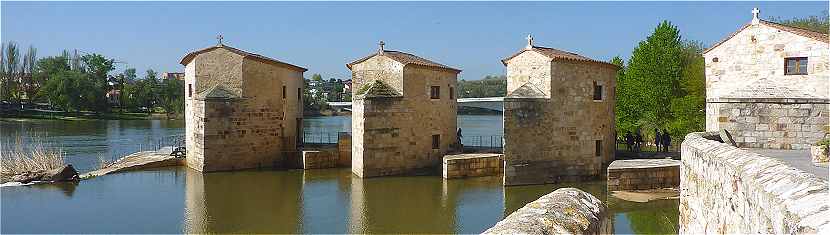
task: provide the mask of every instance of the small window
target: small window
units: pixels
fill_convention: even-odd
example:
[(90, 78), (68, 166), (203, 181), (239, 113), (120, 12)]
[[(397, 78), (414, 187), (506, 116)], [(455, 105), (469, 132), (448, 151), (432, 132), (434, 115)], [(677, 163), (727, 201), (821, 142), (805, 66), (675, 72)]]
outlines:
[(300, 100), (302, 99), (302, 88), (297, 88), (297, 99)]
[(431, 86), (430, 93), (430, 98), (433, 99), (440, 99), (440, 86)]
[(807, 71), (808, 59), (807, 57), (793, 57), (791, 58), (785, 58), (785, 75), (808, 75)]
[(286, 86), (282, 86), (282, 98), (285, 99), (286, 99)]
[(595, 156), (601, 156), (602, 148), (602, 140), (595, 140)]
[(451, 99), (455, 99), (454, 87), (453, 89), (453, 87), (449, 87), (449, 98)]
[(598, 85), (598, 84), (595, 80), (593, 83), (594, 92), (593, 93), (593, 100), (602, 100), (603, 93), (602, 89), (602, 85)]
[(188, 84), (188, 97), (192, 97), (192, 91), (193, 93), (192, 85), (193, 84)]
[(440, 149), (440, 135), (432, 135), (432, 149)]

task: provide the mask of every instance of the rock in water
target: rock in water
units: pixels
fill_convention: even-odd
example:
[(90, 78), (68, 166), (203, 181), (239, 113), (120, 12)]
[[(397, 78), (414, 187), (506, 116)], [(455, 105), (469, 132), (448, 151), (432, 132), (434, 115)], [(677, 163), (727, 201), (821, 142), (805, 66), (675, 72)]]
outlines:
[(70, 164), (66, 165), (66, 166), (48, 171), (47, 170), (46, 177), (43, 181), (61, 182), (62, 181), (79, 181), (79, 174), (74, 167)]
[(78, 173), (71, 164), (65, 166), (47, 171), (43, 170), (25, 172), (14, 176), (11, 179), (12, 182), (29, 183), (33, 181), (59, 182), (66, 181), (76, 181), (80, 179)]

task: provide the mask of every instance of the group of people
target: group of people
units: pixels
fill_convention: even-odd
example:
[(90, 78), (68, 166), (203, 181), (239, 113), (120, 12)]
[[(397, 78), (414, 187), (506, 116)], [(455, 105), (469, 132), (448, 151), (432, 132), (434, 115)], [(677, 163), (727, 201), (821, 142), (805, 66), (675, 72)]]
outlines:
[[(624, 137), (624, 141), (626, 145), (626, 148), (628, 151), (641, 152), (641, 149), (643, 141), (643, 136), (640, 130), (641, 129), (637, 129), (634, 135), (629, 131), (627, 131)], [(671, 137), (668, 131), (664, 128), (662, 133), (657, 129), (655, 127), (655, 137), (654, 141), (657, 152), (668, 152), (668, 149), (671, 145)]]

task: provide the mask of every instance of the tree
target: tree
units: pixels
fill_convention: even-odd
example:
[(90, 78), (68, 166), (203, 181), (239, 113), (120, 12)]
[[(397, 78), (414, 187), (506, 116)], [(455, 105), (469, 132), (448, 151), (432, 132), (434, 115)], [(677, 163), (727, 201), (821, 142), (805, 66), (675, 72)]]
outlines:
[(19, 83), (21, 74), (19, 50), (15, 42), (7, 42), (2, 53), (4, 54), (3, 62), (5, 63), (2, 64), (4, 73), (2, 85), (0, 93), (0, 100), (10, 100), (15, 101), (19, 100)]
[[(61, 108), (66, 111), (80, 111), (82, 110), (86, 95), (81, 88), (87, 86), (87, 81), (86, 74), (76, 71), (68, 70), (59, 71), (54, 74), (48, 74), (49, 78), (40, 91), (42, 96), (45, 96), (51, 104)], [(65, 58), (63, 57), (55, 57), (58, 58)]]
[(820, 15), (816, 16), (810, 16), (799, 18), (798, 17), (786, 20), (784, 20), (779, 17), (770, 17), (770, 22), (771, 21), (786, 25), (799, 28), (802, 28), (826, 34), (830, 31), (830, 17), (828, 17), (828, 11), (824, 10)]
[(114, 59), (109, 59), (101, 55), (92, 53), (81, 57), (83, 67), (83, 71), (88, 75), (82, 81), (81, 79), (84, 90), (84, 94), (86, 98), (87, 105), (89, 109), (98, 112), (108, 111), (110, 107), (106, 97), (106, 95), (109, 90), (108, 79), (107, 74), (114, 69)]
[(45, 80), (38, 79), (35, 75), (37, 64), (37, 52), (35, 47), (30, 46), (23, 56), (22, 73), (20, 86), (20, 90), (25, 94), (27, 100), (31, 102), (34, 100), (37, 93), (40, 88)]
[(655, 29), (653, 33), (635, 47), (631, 57), (624, 73), (624, 77), (619, 84), (621, 94), (618, 95), (617, 109), (620, 111), (621, 121), (619, 129), (632, 131), (637, 127), (649, 129), (663, 127), (672, 119), (671, 104), (672, 98), (680, 95), (681, 90), (679, 86), (682, 73), (681, 37), (677, 28), (668, 21), (663, 21)]
[(462, 80), (457, 83), (457, 97), (462, 98), (470, 98), (493, 97), (504, 97), (506, 94), (507, 84), (505, 75), (488, 75), (480, 80)]
[(705, 60), (702, 54), (704, 48), (702, 43), (694, 41), (685, 41), (682, 46), (683, 67), (680, 83), (680, 94), (672, 99), (671, 105), (671, 109), (674, 119), (668, 124), (668, 128), (675, 138), (680, 138), (686, 133), (705, 130)]
[(183, 81), (176, 79), (164, 79), (160, 91), (160, 96), (159, 103), (165, 110), (168, 115), (175, 113), (179, 113), (183, 112), (184, 107), (183, 90)]
[(53, 93), (58, 92), (56, 85), (59, 81), (52, 81), (53, 78), (60, 79), (59, 74), (70, 70), (67, 58), (60, 56), (55, 57), (49, 57), (43, 58), (37, 61), (36, 70), (33, 76), (35, 80), (40, 81), (42, 85), (37, 92), (37, 97), (45, 97), (47, 101), (51, 102), (56, 99)]

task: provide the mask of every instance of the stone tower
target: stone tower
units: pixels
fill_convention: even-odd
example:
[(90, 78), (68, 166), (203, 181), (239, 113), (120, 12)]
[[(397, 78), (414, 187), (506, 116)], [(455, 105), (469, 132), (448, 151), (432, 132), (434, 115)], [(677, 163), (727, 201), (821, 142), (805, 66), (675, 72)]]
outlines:
[(830, 108), (830, 51), (828, 34), (793, 27), (759, 19), (760, 10), (753, 8), (751, 21), (704, 52), (706, 83), (706, 130), (711, 131), (728, 130), (739, 147), (782, 149), (806, 149), (830, 133)]
[(353, 79), (352, 146), (352, 170), (357, 176), (365, 177), (426, 173), (437, 169), (443, 156), (456, 142), (456, 130), (457, 126), (455, 89), (459, 70), (407, 53), (382, 49), (384, 45), (382, 41), (378, 51), (346, 65), (352, 72)]
[(302, 99), (303, 75), (306, 69), (260, 55), (247, 52), (224, 45), (218, 45), (187, 54), (180, 63), (185, 66), (185, 103), (187, 166), (202, 172), (233, 170), (252, 168), (281, 167), (287, 155), (296, 154), (297, 144), (301, 140), (302, 128)]
[(533, 45), (532, 37), (528, 36), (527, 46), (520, 51), (502, 61), (507, 68), (507, 95), (504, 101), (504, 114), (505, 162), (504, 185), (517, 185), (555, 183), (565, 181), (576, 181), (595, 178), (601, 175), (604, 167), (613, 159), (615, 148), (615, 118), (614, 113), (616, 77), (619, 66), (595, 60), (570, 52)]

